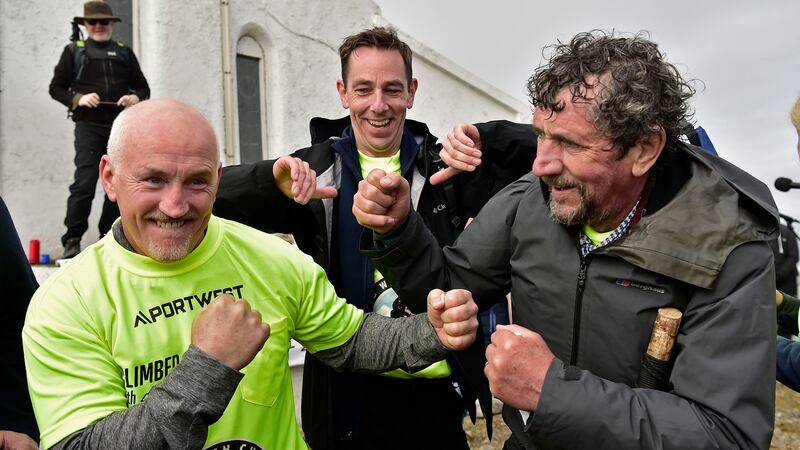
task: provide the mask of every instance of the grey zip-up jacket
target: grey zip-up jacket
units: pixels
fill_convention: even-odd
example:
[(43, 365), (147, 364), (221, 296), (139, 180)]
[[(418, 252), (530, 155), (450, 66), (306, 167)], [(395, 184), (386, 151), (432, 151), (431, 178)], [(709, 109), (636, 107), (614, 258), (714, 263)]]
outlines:
[[(766, 186), (734, 166), (695, 147), (682, 146), (672, 155), (665, 154), (653, 174), (655, 183), (643, 217), (622, 238), (581, 258), (578, 250), (578, 227), (566, 227), (551, 220), (542, 183), (533, 175), (524, 176), (492, 199), (454, 245), (441, 251), (414, 215), (395, 234), (373, 242), (373, 235), (364, 234), (361, 246), (392, 285), (402, 287), (401, 297), (422, 301), (430, 288), (467, 288), (479, 304), (511, 290), (514, 322), (541, 334), (556, 357), (548, 370), (537, 409), (525, 424), (519, 412), (506, 406), (502, 415), (513, 432), (511, 448), (548, 449), (698, 449), (769, 448), (774, 422), (775, 349), (774, 264), (767, 240), (775, 238), (778, 224), (776, 207)], [(684, 314), (673, 357), (668, 391), (634, 388), (658, 307), (677, 306)]]

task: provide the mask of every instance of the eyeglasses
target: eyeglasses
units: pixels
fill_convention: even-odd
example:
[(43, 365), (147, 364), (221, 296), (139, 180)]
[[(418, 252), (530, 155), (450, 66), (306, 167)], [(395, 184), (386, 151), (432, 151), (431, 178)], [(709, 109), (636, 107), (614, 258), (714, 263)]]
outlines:
[(98, 24), (104, 26), (108, 25), (111, 21), (108, 19), (85, 19), (83, 23), (93, 26)]

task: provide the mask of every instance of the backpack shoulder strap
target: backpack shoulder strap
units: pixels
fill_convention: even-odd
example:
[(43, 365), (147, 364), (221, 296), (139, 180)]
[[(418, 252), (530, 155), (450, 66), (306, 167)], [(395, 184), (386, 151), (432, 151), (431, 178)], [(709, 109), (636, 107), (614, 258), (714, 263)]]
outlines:
[(73, 80), (72, 78), (73, 85), (77, 79), (78, 80), (82, 72), (85, 61), (85, 53), (86, 53), (84, 40), (76, 40), (70, 44), (73, 56)]
[(123, 41), (115, 41), (117, 45), (120, 49), (120, 56), (126, 65), (126, 66), (130, 66), (131, 60), (131, 51), (130, 47), (126, 46)]

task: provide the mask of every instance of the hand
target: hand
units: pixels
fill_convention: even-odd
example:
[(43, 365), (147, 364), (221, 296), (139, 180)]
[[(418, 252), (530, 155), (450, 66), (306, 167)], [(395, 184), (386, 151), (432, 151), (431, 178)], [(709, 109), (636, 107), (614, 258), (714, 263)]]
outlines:
[(487, 362), (484, 372), (489, 382), (490, 389), (493, 395), (509, 406), (522, 410), (532, 412), (536, 410), (544, 382), (546, 374), (555, 357), (543, 339), (539, 334), (517, 325), (498, 325), (496, 331), (492, 334), (491, 343), (487, 348), (486, 353)]
[(100, 101), (100, 96), (96, 93), (88, 93), (90, 94), (85, 94), (81, 96), (78, 102), (78, 106), (89, 108), (94, 108), (98, 106)]
[(428, 317), (441, 342), (446, 348), (457, 351), (469, 348), (476, 339), (476, 332), (479, 324), (477, 319), (478, 309), (472, 298), (472, 294), (468, 290), (457, 289), (446, 292), (435, 288), (428, 294)]
[(781, 305), (783, 302), (784, 298), (783, 293), (777, 290), (775, 292), (776, 306), (781, 306)]
[(459, 124), (447, 135), (447, 139), (443, 144), (443, 148), (439, 154), (442, 159), (449, 167), (431, 176), (430, 183), (434, 185), (439, 184), (459, 173), (465, 171), (469, 172), (473, 171), (481, 164), (482, 146), (478, 129), (473, 124)]
[(379, 169), (373, 169), (367, 176), (365, 180), (359, 182), (358, 192), (354, 195), (352, 211), (358, 222), (363, 226), (380, 234), (388, 234), (404, 222), (409, 213), (410, 205), (410, 190), (408, 182), (401, 176), (393, 173), (389, 174)]
[(25, 434), (7, 430), (0, 430), (0, 450), (38, 450), (38, 446), (36, 442), (27, 435)]
[(124, 95), (117, 101), (117, 105), (121, 107), (126, 108), (134, 105), (140, 102), (140, 100), (138, 96), (134, 94)]
[(273, 166), (273, 174), (276, 184), (283, 194), (300, 204), (306, 204), (310, 199), (331, 198), (336, 197), (338, 193), (335, 187), (325, 187), (317, 188), (316, 181), (316, 172), (310, 168), (307, 162), (303, 161), (298, 158), (289, 156), (283, 156), (276, 161)]
[(236, 300), (229, 294), (224, 294), (214, 299), (194, 320), (192, 327), (192, 343), (206, 353), (232, 369), (238, 370), (246, 366), (255, 356), (263, 346), (269, 336), (269, 326), (262, 322), (260, 313), (251, 309), (248, 303), (244, 300)]

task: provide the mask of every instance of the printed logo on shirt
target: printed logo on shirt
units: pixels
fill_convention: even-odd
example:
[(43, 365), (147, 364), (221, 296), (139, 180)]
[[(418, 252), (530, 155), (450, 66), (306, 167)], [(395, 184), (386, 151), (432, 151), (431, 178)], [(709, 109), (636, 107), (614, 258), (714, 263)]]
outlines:
[(264, 450), (261, 446), (252, 442), (243, 440), (229, 440), (218, 443), (206, 448), (206, 450)]
[(624, 287), (631, 287), (639, 289), (645, 291), (655, 292), (663, 295), (666, 291), (665, 289), (657, 286), (653, 286), (639, 283), (626, 279), (617, 279), (615, 284)]
[(177, 353), (164, 358), (129, 367), (123, 368), (122, 374), (125, 387), (127, 390), (127, 404), (129, 408), (139, 402), (143, 401), (147, 394), (145, 393), (139, 400), (134, 389), (146, 383), (155, 383), (160, 381), (166, 377), (172, 369), (176, 367), (180, 361), (180, 357)]
[(196, 308), (199, 309), (209, 304), (211, 300), (222, 294), (230, 293), (237, 299), (242, 299), (241, 291), (244, 285), (236, 285), (236, 286), (214, 289), (204, 292), (196, 293), (163, 303), (152, 307), (145, 311), (140, 311), (135, 315), (134, 324), (134, 329), (141, 325), (149, 325), (161, 319), (166, 319), (186, 312), (187, 310), (192, 311)]

